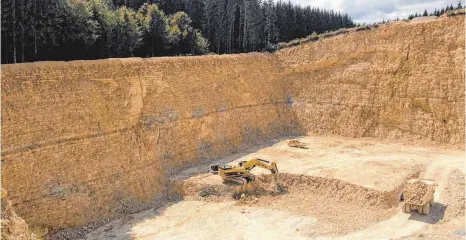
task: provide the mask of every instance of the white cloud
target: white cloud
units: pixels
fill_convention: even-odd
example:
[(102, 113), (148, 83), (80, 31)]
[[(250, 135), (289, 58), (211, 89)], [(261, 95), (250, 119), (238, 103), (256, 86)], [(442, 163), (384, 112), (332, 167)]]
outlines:
[[(308, 5), (322, 8), (333, 9), (337, 11), (346, 12), (357, 22), (367, 22), (367, 23), (389, 19), (393, 19), (397, 17), (401, 18), (405, 18), (414, 12), (422, 13), (426, 8), (429, 13), (435, 9), (439, 9), (451, 4), (456, 7), (458, 0), (352, 0), (354, 1), (346, 0), (290, 0), (294, 3), (304, 6)], [(464, 0), (462, 0), (462, 4), (464, 5)]]

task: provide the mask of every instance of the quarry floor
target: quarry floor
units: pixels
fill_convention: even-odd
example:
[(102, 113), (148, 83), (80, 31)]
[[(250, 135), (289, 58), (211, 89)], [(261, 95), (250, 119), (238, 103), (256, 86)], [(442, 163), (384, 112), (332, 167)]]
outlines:
[[(373, 139), (354, 139), (339, 137), (320, 136), (296, 138), (307, 145), (307, 149), (292, 148), (288, 146), (288, 139), (281, 139), (214, 161), (224, 163), (250, 159), (256, 157), (277, 162), (280, 174), (272, 180), (266, 171), (254, 168), (253, 172), (264, 177), (258, 184), (268, 191), (264, 194), (246, 195), (236, 201), (232, 196), (238, 187), (225, 185), (219, 176), (207, 173), (208, 164), (190, 168), (173, 177), (174, 182), (179, 183), (182, 200), (170, 202), (160, 208), (152, 209), (129, 215), (111, 222), (88, 234), (85, 239), (268, 239), (463, 239), (465, 235), (465, 220), (464, 216), (465, 158), (464, 151), (435, 146), (422, 147), (411, 144), (390, 142)], [(409, 214), (403, 213), (400, 208), (399, 197), (404, 181), (408, 178), (417, 176), (436, 180), (437, 185), (433, 208), (428, 216), (419, 215), (416, 211)], [(287, 186), (287, 191), (280, 191), (273, 187), (272, 182)]]

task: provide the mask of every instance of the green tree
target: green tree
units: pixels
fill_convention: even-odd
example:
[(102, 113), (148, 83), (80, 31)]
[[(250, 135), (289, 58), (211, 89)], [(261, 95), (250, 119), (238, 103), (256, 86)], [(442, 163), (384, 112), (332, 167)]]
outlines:
[(136, 10), (141, 7), (144, 3), (151, 2), (153, 1), (141, 0), (112, 0), (112, 4), (115, 8), (119, 8), (123, 6), (129, 7), (130, 8), (134, 10)]
[(196, 28), (194, 33), (195, 37), (195, 42), (193, 48), (192, 53), (196, 55), (201, 55), (205, 54), (209, 52), (209, 47), (210, 45), (207, 39), (203, 37), (202, 33), (198, 30)]
[(458, 1), (457, 8), (455, 9), (459, 9), (458, 10), (463, 8), (461, 2), (462, 1)]
[(16, 48), (16, 20), (17, 22), (16, 16), (16, 12), (14, 11), (16, 8), (16, 0), (2, 0), (1, 5), (1, 40), (2, 44), (1, 46), (2, 58), (2, 63), (17, 63)]
[(262, 13), (259, 2), (254, 0), (249, 1), (245, 1), (244, 22), (244, 28), (243, 33), (244, 31), (243, 42), (243, 50), (248, 51), (255, 51), (260, 49), (263, 45), (261, 41), (261, 36), (263, 36), (264, 29), (263, 26), (263, 18)]
[(2, 63), (44, 60), (60, 60), (83, 59), (87, 58), (87, 50), (95, 41), (96, 37), (97, 24), (91, 18), (92, 13), (82, 1), (72, 0), (2, 0)]
[[(205, 0), (185, 0), (184, 3), (185, 7), (184, 5), (185, 12), (189, 15), (192, 20), (192, 24), (193, 28), (198, 29), (203, 29), (205, 22)], [(229, 1), (232, 2), (231, 0)]]
[(142, 33), (138, 24), (135, 11), (129, 8), (123, 6), (118, 9), (115, 13), (115, 24), (114, 35), (113, 35), (111, 56), (118, 57), (128, 57), (133, 56), (134, 50), (138, 47), (141, 42), (142, 38), (141, 39)]
[(171, 45), (171, 50), (172, 54), (190, 54), (202, 52), (206, 51), (205, 47), (209, 47), (208, 46), (207, 40), (203, 39), (203, 38), (199, 31), (192, 28), (191, 24), (192, 22), (188, 15), (184, 12), (178, 12), (170, 17), (170, 23), (169, 38)]
[(222, 47), (225, 36), (225, 20), (226, 14), (225, 9), (223, 6), (224, 0), (205, 0), (205, 5), (206, 9), (205, 14), (205, 30), (204, 32), (209, 40), (212, 44), (213, 50), (218, 53), (220, 52)]
[(167, 16), (154, 4), (145, 4), (138, 10), (138, 21), (142, 31), (143, 37), (143, 41), (142, 45), (139, 50), (139, 56), (162, 56), (165, 52), (165, 48), (168, 44), (168, 32), (169, 28)]
[[(185, 5), (183, 1), (184, 0), (152, 0), (149, 2), (157, 4), (166, 14), (170, 15), (180, 11), (185, 11)], [(190, 1), (192, 0), (188, 0)]]
[(265, 36), (264, 42), (267, 44), (276, 43), (278, 39), (278, 29), (276, 23), (277, 20), (276, 13), (274, 5), (273, 0), (269, 0), (268, 2), (264, 3), (264, 8), (265, 28), (264, 27), (265, 34), (264, 38)]
[(97, 32), (96, 30), (97, 39), (92, 51), (92, 58), (107, 58), (111, 56), (111, 50), (113, 42), (114, 29), (116, 24), (115, 19), (115, 13), (111, 9), (111, 4), (106, 0), (87, 0), (88, 7), (92, 13), (92, 18), (97, 24)]
[(61, 22), (57, 22), (56, 25), (62, 28), (60, 32), (55, 33), (55, 45), (56, 43), (55, 51), (57, 56), (57, 60), (63, 60), (84, 59), (88, 58), (87, 53), (89, 48), (90, 50), (97, 39), (98, 23), (91, 18), (93, 14), (91, 9), (82, 1), (73, 1), (71, 2), (66, 2), (62, 11), (59, 11), (58, 20)]

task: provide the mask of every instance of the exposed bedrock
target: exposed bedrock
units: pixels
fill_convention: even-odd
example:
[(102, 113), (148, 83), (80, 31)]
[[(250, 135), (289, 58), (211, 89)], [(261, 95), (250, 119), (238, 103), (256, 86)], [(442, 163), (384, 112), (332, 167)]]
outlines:
[(401, 22), (397, 22), (371, 30), (332, 38), (280, 51), (277, 55), (283, 67), (282, 77), (285, 82), (286, 95), (295, 115), (295, 123), (312, 134), (334, 134), (353, 137), (376, 137), (397, 139), (404, 138), (428, 140), (462, 146), (464, 142), (464, 42), (464, 16), (417, 24)]

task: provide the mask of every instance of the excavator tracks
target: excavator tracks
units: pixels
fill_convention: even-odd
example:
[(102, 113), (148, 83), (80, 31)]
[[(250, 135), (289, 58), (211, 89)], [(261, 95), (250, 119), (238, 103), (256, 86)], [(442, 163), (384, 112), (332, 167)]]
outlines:
[(233, 182), (241, 185), (245, 185), (249, 182), (248, 181), (246, 178), (240, 177), (226, 177), (225, 180), (227, 182)]

